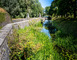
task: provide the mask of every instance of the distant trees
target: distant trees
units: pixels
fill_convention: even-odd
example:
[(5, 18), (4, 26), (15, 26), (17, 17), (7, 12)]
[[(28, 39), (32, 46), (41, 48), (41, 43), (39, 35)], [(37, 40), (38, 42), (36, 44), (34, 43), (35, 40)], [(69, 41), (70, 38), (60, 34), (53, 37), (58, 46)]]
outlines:
[(49, 13), (50, 15), (54, 14), (60, 16), (58, 15), (63, 16), (74, 15), (74, 18), (76, 18), (76, 12), (77, 14), (76, 8), (77, 10), (77, 4), (76, 0), (53, 0), (53, 1), (50, 7)]
[(0, 6), (4, 8), (6, 10), (7, 10), (8, 13), (14, 18), (20, 18), (18, 17), (23, 18), (25, 18), (28, 12), (31, 18), (32, 17), (38, 17), (40, 12), (42, 15), (43, 13), (43, 9), (39, 1), (40, 0), (0, 0)]
[(45, 9), (45, 13), (48, 14), (49, 14), (50, 6), (47, 6)]

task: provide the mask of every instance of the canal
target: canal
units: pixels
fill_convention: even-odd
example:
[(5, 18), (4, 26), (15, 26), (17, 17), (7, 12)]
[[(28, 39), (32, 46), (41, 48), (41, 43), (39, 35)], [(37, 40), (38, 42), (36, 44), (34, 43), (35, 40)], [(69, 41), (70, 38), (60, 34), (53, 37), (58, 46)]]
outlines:
[(58, 30), (53, 26), (52, 21), (53, 20), (45, 20), (43, 23), (43, 27), (41, 31), (41, 32), (45, 33), (49, 38), (53, 37), (50, 35), (53, 34)]

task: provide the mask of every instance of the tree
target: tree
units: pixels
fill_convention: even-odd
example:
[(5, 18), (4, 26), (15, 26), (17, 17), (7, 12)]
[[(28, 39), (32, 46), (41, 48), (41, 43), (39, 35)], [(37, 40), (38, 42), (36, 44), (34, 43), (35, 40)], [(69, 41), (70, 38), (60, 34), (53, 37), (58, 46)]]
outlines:
[(28, 13), (29, 13), (30, 17), (35, 17), (33, 16), (37, 17), (39, 14), (40, 12), (42, 15), (43, 11), (42, 6), (41, 5), (39, 1), (40, 0), (0, 0), (0, 6), (6, 10), (7, 10), (8, 13), (14, 18), (20, 18), (18, 17), (23, 18), (25, 18), (27, 14)]
[[(55, 13), (56, 11), (56, 15), (66, 16), (66, 15), (70, 14), (68, 15), (74, 15), (74, 18), (76, 18), (76, 8), (77, 10), (76, 5), (76, 0), (54, 0), (51, 5), (50, 10), (51, 14), (50, 12), (51, 15)], [(52, 11), (52, 12), (51, 13), (51, 11)], [(67, 17), (68, 17), (69, 16), (67, 16)]]
[(50, 6), (47, 6), (45, 9), (45, 12), (48, 16), (49, 14)]
[(51, 3), (51, 4), (49, 12), (49, 15), (54, 15), (52, 14), (57, 15), (57, 11), (58, 9), (56, 1), (58, 0), (54, 1)]

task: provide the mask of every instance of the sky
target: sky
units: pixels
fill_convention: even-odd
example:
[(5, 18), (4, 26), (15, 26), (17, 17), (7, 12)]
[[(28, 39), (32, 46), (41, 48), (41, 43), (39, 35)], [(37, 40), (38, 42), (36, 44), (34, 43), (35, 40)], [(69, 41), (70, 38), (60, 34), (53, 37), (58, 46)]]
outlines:
[(46, 6), (50, 6), (52, 1), (54, 0), (39, 0), (39, 1), (44, 9)]

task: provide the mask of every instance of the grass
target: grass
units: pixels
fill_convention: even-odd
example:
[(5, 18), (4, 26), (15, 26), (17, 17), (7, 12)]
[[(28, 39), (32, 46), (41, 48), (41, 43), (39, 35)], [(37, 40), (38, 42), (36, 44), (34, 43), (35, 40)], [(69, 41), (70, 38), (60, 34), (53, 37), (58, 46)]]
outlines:
[(64, 34), (68, 35), (72, 35), (77, 36), (77, 19), (69, 18), (61, 18), (57, 19), (53, 21), (53, 25)]
[(76, 52), (77, 48), (77, 43), (76, 45), (77, 39), (77, 23), (76, 19), (67, 18), (69, 19), (65, 18), (60, 18), (55, 20), (54, 19), (53, 24), (58, 30), (55, 34), (55, 39), (53, 43), (54, 43), (54, 47), (57, 52), (61, 54), (64, 58), (68, 58), (64, 60), (77, 60), (77, 50)]
[(42, 28), (42, 24), (39, 23), (41, 22), (33, 24), (33, 21), (29, 27), (26, 27), (23, 29), (18, 30), (18, 32), (15, 31), (14, 33), (16, 33), (14, 35), (15, 39), (13, 40), (9, 40), (9, 46), (11, 50), (10, 59), (13, 60), (63, 60), (63, 57), (60, 56), (58, 52), (57, 54), (57, 52), (54, 48), (53, 45), (52, 41), (53, 42), (50, 38), (49, 40), (49, 37), (43, 33), (39, 31), (41, 30), (38, 28)]
[(4, 22), (5, 20), (5, 15), (6, 11), (2, 8), (0, 8), (0, 23)]
[[(77, 43), (77, 38), (75, 38), (72, 36), (61, 37), (57, 35), (60, 35), (60, 33), (56, 34), (58, 33), (55, 34), (56, 37), (54, 42), (52, 43), (56, 44), (54, 46), (55, 50), (59, 53), (64, 57), (69, 58), (66, 60), (76, 60), (77, 58), (77, 52), (76, 49), (77, 51), (77, 46), (76, 41)], [(62, 34), (61, 33), (61, 35), (62, 35)]]
[(0, 13), (0, 22), (1, 24), (4, 20), (5, 22), (5, 13)]
[(11, 19), (10, 15), (6, 12), (7, 11), (2, 8), (0, 8), (0, 29), (8, 23), (11, 23)]
[[(1, 13), (0, 11), (0, 24), (4, 22), (5, 20), (5, 13)], [(2, 27), (3, 26), (0, 26), (0, 30)]]
[(2, 27), (3, 26), (0, 26), (0, 30)]
[[(48, 36), (45, 35), (46, 35), (33, 28), (33, 27), (27, 27), (25, 29), (26, 30), (26, 40), (28, 41), (26, 42), (26, 47), (30, 47), (32, 49), (32, 52), (33, 52), (32, 56), (26, 59), (32, 59), (32, 60), (42, 60), (45, 59), (45, 60), (48, 58), (46, 56), (49, 56), (49, 54), (48, 53), (49, 53), (49, 51), (47, 51), (47, 50), (49, 50), (50, 47), (49, 48), (47, 48), (47, 50), (45, 49), (47, 45), (49, 46), (49, 43), (46, 42), (49, 42), (49, 39)], [(21, 33), (21, 30), (18, 32), (21, 33), (20, 35), (20, 37), (22, 33)], [(42, 37), (45, 37), (45, 38), (42, 38)], [(45, 45), (45, 42), (47, 45)], [(45, 50), (47, 51), (46, 53)], [(22, 37), (21, 38), (22, 39)], [(46, 57), (44, 58), (44, 57)], [(25, 37), (25, 36), (24, 37)], [(47, 53), (48, 52), (48, 53)], [(46, 54), (46, 55), (45, 54)], [(47, 55), (48, 54), (48, 55)], [(38, 57), (39, 57), (39, 58)]]
[[(15, 31), (13, 37), (14, 35), (14, 39), (13, 40), (9, 40), (9, 46), (11, 50), (10, 59), (13, 60), (77, 60), (77, 50), (76, 52), (77, 48), (77, 43), (76, 45), (77, 40), (76, 33), (74, 33), (76, 28), (76, 20), (75, 20), (71, 22), (70, 20), (65, 20), (63, 19), (59, 20), (61, 19), (53, 21), (53, 25), (59, 30), (54, 34), (50, 34), (52, 35), (52, 39), (49, 39), (49, 37), (43, 33), (41, 32), (40, 31), (42, 27), (42, 24), (39, 24), (42, 22), (36, 22), (35, 24), (35, 21), (31, 21), (30, 24), (30, 26), (28, 27), (23, 28), (25, 29), (21, 29), (16, 32), (16, 29)], [(70, 33), (68, 32), (67, 27), (70, 31), (71, 29)], [(74, 29), (73, 27), (74, 25)]]

